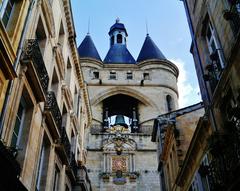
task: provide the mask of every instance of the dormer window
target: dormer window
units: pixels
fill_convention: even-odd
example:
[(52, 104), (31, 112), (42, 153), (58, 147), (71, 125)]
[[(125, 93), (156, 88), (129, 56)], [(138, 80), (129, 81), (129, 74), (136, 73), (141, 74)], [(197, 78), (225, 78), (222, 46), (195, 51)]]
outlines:
[(111, 72), (110, 73), (109, 79), (114, 80), (116, 80), (116, 72), (113, 71)]
[(122, 42), (122, 36), (123, 35), (119, 34), (117, 36), (117, 43), (121, 44)]
[(143, 73), (143, 79), (146, 80), (150, 80), (150, 74), (148, 73)]

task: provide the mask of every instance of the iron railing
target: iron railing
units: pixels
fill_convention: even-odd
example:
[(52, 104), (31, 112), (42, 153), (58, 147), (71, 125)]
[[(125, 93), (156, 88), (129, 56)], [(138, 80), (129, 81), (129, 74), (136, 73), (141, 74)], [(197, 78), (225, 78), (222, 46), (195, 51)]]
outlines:
[(240, 108), (236, 107), (231, 109), (231, 111), (228, 111), (230, 115), (229, 120), (225, 123), (224, 134), (217, 133), (213, 134), (210, 140), (210, 152), (212, 156), (212, 160), (209, 162), (207, 177), (208, 175), (211, 190), (227, 190), (231, 186), (235, 184), (236, 179), (239, 175), (240, 167), (240, 131), (239, 127), (240, 115)]
[(57, 100), (55, 96), (55, 93), (53, 91), (49, 91), (48, 90), (46, 98), (47, 97), (45, 104), (45, 109), (50, 111), (53, 117), (59, 131), (60, 133), (61, 131), (62, 118), (60, 110), (58, 106)]
[(70, 161), (71, 153), (71, 145), (66, 132), (65, 127), (62, 127), (61, 134), (61, 143), (63, 146), (67, 156)]
[(77, 177), (78, 166), (76, 160), (75, 159), (75, 155), (72, 151), (71, 156), (70, 168), (72, 169), (72, 170), (75, 177)]
[(22, 60), (32, 60), (33, 65), (36, 71), (41, 85), (44, 92), (45, 94), (47, 91), (49, 81), (49, 77), (47, 72), (43, 58), (41, 53), (37, 39), (29, 39), (25, 41), (25, 43), (22, 56)]

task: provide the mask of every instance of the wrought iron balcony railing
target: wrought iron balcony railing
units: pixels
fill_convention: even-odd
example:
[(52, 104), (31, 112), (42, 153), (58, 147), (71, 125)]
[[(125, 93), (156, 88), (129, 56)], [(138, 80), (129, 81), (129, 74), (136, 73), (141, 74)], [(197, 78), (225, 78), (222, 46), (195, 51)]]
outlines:
[(33, 64), (33, 66), (36, 72), (43, 90), (45, 94), (47, 91), (49, 81), (49, 77), (47, 72), (43, 58), (39, 47), (38, 41), (35, 39), (29, 39), (27, 40), (26, 40), (23, 51), (22, 58), (23, 61), (31, 60)]
[(67, 156), (70, 161), (71, 153), (71, 145), (66, 132), (65, 127), (62, 127), (61, 138), (61, 143), (63, 146)]
[(63, 128), (62, 126), (61, 131), (61, 136), (58, 140), (56, 146), (56, 151), (58, 152), (59, 158), (60, 156), (64, 164), (69, 165), (70, 165), (71, 153), (71, 144), (68, 137), (64, 126)]
[(71, 170), (72, 170), (75, 177), (76, 179), (77, 175), (78, 167), (77, 163), (75, 159), (75, 154), (73, 153), (71, 153), (71, 160), (70, 164)]
[(223, 134), (214, 134), (210, 140), (210, 152), (212, 156), (212, 159), (210, 163), (206, 172), (208, 177), (211, 190), (227, 190), (230, 186), (235, 185), (236, 178), (240, 170), (240, 131), (238, 127), (238, 123), (235, 123), (236, 120), (226, 123), (226, 132)]
[(239, 34), (240, 28), (240, 0), (228, 0), (230, 7), (230, 9), (229, 10), (225, 10), (223, 14), (224, 18), (229, 21), (230, 21), (230, 23), (232, 27), (233, 31), (235, 35)]
[(56, 125), (59, 133), (61, 133), (62, 127), (61, 129), (62, 121), (62, 116), (60, 110), (58, 106), (57, 100), (55, 96), (55, 93), (52, 91), (48, 91), (47, 94), (47, 99), (45, 103), (45, 110), (50, 112), (54, 121), (54, 122)]

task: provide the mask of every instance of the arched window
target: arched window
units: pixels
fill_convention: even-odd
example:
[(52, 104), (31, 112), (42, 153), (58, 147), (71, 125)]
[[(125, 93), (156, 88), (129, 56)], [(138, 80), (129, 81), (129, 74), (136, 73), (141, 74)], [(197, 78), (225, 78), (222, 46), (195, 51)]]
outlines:
[(119, 34), (117, 36), (117, 43), (122, 43), (122, 36), (123, 35)]
[(169, 112), (173, 110), (173, 100), (171, 96), (169, 95), (166, 96), (167, 112)]
[(112, 36), (111, 39), (111, 47), (114, 43), (114, 36)]

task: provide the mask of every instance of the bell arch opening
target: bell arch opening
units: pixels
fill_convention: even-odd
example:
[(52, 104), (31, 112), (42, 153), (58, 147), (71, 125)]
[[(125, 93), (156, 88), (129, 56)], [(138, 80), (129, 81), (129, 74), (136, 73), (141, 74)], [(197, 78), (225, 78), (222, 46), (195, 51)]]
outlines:
[(125, 132), (134, 133), (139, 131), (139, 114), (138, 110), (140, 101), (130, 96), (122, 94), (118, 94), (107, 98), (103, 100), (103, 127), (104, 131), (106, 131), (117, 125), (124, 127), (126, 129), (123, 129)]

